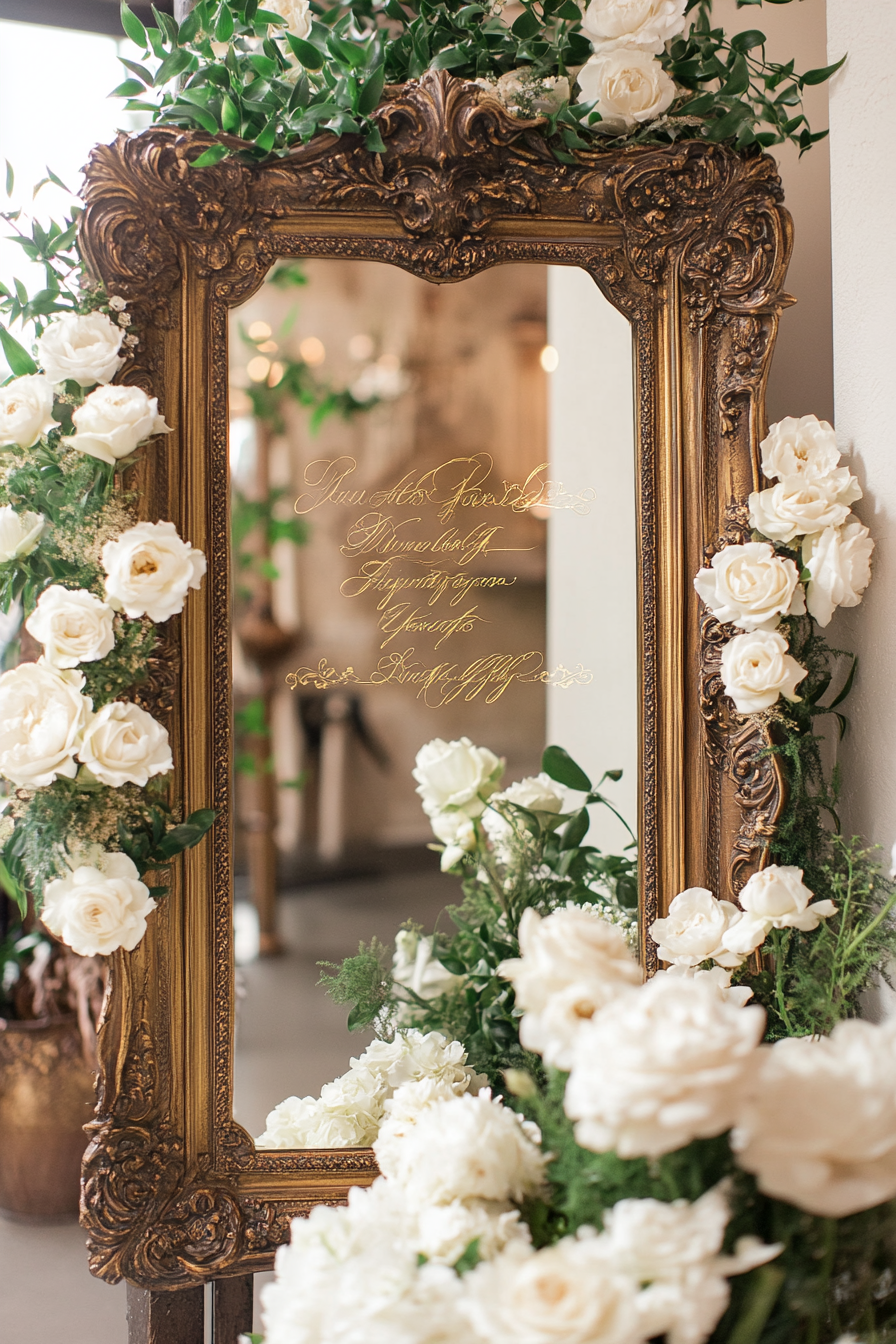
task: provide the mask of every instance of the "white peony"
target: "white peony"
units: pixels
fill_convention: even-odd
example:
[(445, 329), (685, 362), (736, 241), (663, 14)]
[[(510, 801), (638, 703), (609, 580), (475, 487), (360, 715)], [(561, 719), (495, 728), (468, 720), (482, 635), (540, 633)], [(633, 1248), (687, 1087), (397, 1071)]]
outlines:
[[(765, 537), (784, 543), (843, 524), (849, 515), (849, 505), (862, 496), (854, 477), (847, 473), (848, 481), (842, 489), (834, 491), (828, 482), (813, 481), (805, 483), (799, 478), (783, 480), (769, 489), (751, 493), (748, 500), (750, 525)], [(849, 482), (853, 482), (854, 488), (849, 488)]]
[(31, 448), (52, 429), (60, 427), (52, 416), (54, 400), (52, 383), (43, 375), (33, 374), (19, 377), (0, 389), (0, 446), (15, 444), (24, 448)]
[(147, 712), (132, 702), (113, 701), (100, 709), (87, 725), (78, 754), (79, 759), (101, 783), (117, 788), (128, 782), (144, 788), (150, 778), (173, 770), (173, 762), (167, 730)]
[(475, 1075), (474, 1070), (466, 1065), (466, 1050), (459, 1041), (450, 1041), (440, 1032), (423, 1033), (415, 1028), (398, 1034), (393, 1042), (376, 1040), (370, 1044), (359, 1060), (352, 1060), (352, 1067), (362, 1067), (382, 1077), (389, 1089), (395, 1091), (406, 1083), (428, 1078), (447, 1082), (456, 1094), (466, 1091)]
[(534, 777), (528, 777), (513, 783), (506, 789), (491, 796), (487, 807), (482, 817), (482, 824), (500, 858), (506, 862), (508, 855), (508, 847), (515, 833), (515, 826), (508, 816), (512, 817), (512, 812), (509, 808), (507, 817), (495, 806), (504, 803), (512, 803), (532, 811), (559, 814), (567, 804), (567, 792), (543, 772)]
[(124, 333), (105, 313), (95, 312), (86, 315), (66, 314), (53, 320), (37, 342), (37, 358), (49, 383), (56, 385), (72, 379), (83, 387), (110, 382), (124, 362), (119, 356)]
[(73, 671), (60, 671), (42, 663), (24, 663), (0, 676), (0, 775), (22, 788), (46, 787), (58, 777), (73, 778), (78, 769), (75, 759), (93, 703), (81, 694), (84, 683), (84, 675)]
[[(403, 1188), (409, 1207), (418, 1210), (437, 1204), (448, 1204), (456, 1200), (521, 1201), (525, 1196), (537, 1193), (543, 1185), (546, 1159), (538, 1147), (540, 1136), (536, 1126), (492, 1099), (487, 1089), (475, 1096), (466, 1094), (426, 1107), (399, 1143), (384, 1144), (383, 1154), (389, 1168), (384, 1173)], [(377, 1140), (373, 1149), (380, 1161), (381, 1146)]]
[(748, 1095), (741, 1105), (731, 1142), (741, 1166), (755, 1175), (761, 1191), (822, 1218), (842, 1218), (896, 1197), (896, 1019), (877, 1025), (857, 1019), (840, 1022), (828, 1038), (789, 1038), (761, 1048), (755, 1057)]
[(69, 876), (46, 883), (41, 918), (50, 932), (59, 937), (80, 956), (107, 955), (120, 948), (129, 951), (136, 947), (146, 931), (146, 918), (156, 906), (131, 859), (122, 853), (108, 853), (101, 858), (96, 866), (80, 865)]
[(789, 645), (784, 636), (776, 631), (758, 630), (736, 636), (726, 643), (721, 653), (721, 674), (725, 692), (733, 701), (739, 713), (750, 714), (772, 707), (782, 695), (794, 703), (800, 698), (796, 693), (796, 686), (807, 676), (807, 672), (788, 652)]
[(105, 385), (94, 390), (73, 414), (75, 434), (62, 440), (66, 445), (80, 452), (94, 457), (110, 465), (131, 455), (140, 443), (154, 436), (172, 432), (163, 417), (158, 414), (157, 399), (151, 398), (140, 388), (133, 386)]
[(773, 928), (796, 928), (806, 932), (816, 930), (821, 920), (834, 915), (837, 908), (831, 900), (813, 901), (813, 893), (803, 884), (803, 869), (772, 864), (751, 876), (738, 897), (745, 913), (742, 919), (723, 935), (723, 944), (733, 951), (745, 955), (759, 947)]
[(830, 424), (811, 414), (799, 418), (788, 417), (770, 427), (768, 434), (760, 444), (763, 475), (768, 479), (789, 480), (799, 479), (805, 483), (828, 480), (837, 469), (841, 455), (837, 445), (835, 432)]
[(485, 808), (486, 800), (497, 786), (504, 764), (489, 749), (474, 746), (470, 739), (464, 737), (450, 742), (437, 738), (424, 745), (417, 753), (413, 776), (418, 785), (416, 791), (421, 797), (425, 811), (431, 816), (449, 809), (462, 809), (470, 816), (479, 816)]
[(657, 60), (647, 52), (639, 49), (621, 48), (592, 56), (578, 72), (579, 102), (593, 102), (602, 119), (594, 128), (614, 135), (630, 130), (636, 126), (657, 119), (672, 103), (676, 95), (676, 85)]
[(254, 1141), (258, 1149), (290, 1149), (364, 1147), (370, 1143), (369, 1130), (355, 1116), (346, 1111), (332, 1110), (318, 1098), (292, 1096), (280, 1103), (267, 1115), (265, 1132)]
[[(266, 0), (264, 7), (268, 11), (278, 15), (283, 19), (287, 31), (299, 38), (306, 39), (311, 32), (312, 21), (309, 0)], [(281, 28), (272, 29), (274, 34), (282, 32)]]
[(42, 592), (34, 611), (25, 623), (30, 634), (43, 645), (45, 662), (57, 668), (72, 668), (81, 663), (97, 661), (105, 657), (114, 646), (113, 611), (106, 603), (85, 589), (71, 590), (54, 583)]
[(477, 1251), (481, 1260), (491, 1260), (511, 1242), (529, 1243), (529, 1229), (521, 1222), (519, 1210), (505, 1203), (470, 1200), (455, 1200), (450, 1203), (430, 1206), (419, 1211), (409, 1232), (415, 1251), (436, 1263), (453, 1265), (461, 1258), (472, 1242), (477, 1241)]
[(410, 990), (419, 998), (430, 1000), (450, 991), (463, 983), (463, 978), (450, 973), (433, 954), (433, 938), (423, 936), (412, 929), (403, 929), (396, 935), (391, 977), (395, 983)]
[(709, 568), (702, 569), (695, 578), (694, 586), (699, 596), (719, 622), (734, 624), (746, 632), (760, 628), (773, 629), (784, 615), (794, 615), (804, 613), (806, 606), (797, 568), (792, 560), (778, 557), (769, 543), (753, 542), (743, 545), (731, 545), (716, 553)]
[(466, 812), (456, 810), (445, 812), (437, 812), (429, 818), (435, 835), (445, 846), (440, 859), (440, 867), (443, 872), (449, 871), (460, 861), (464, 854), (475, 849), (477, 841), (476, 831), (473, 822)]
[(575, 1044), (573, 1066), (566, 1090), (565, 1110), (576, 1123), (576, 1139), (581, 1146), (598, 1152), (615, 1149), (621, 1157), (658, 1157), (688, 1144), (693, 1138), (720, 1135), (734, 1123), (736, 1091), (751, 1056), (763, 1034), (765, 1013), (757, 1006), (739, 1007), (725, 1000), (714, 985), (699, 979), (657, 976), (635, 993), (624, 995), (603, 1009), (580, 1033)]
[(540, 1054), (553, 1067), (567, 1069), (571, 1066), (574, 1044), (584, 1025), (605, 1005), (642, 982), (642, 970), (631, 954), (624, 932), (600, 917), (599, 913), (570, 905), (543, 918), (531, 907), (523, 913), (519, 928), (520, 958), (502, 962), (497, 972), (514, 984), (517, 1007), (523, 1010), (519, 1036), (524, 1046)]
[(103, 546), (102, 562), (106, 571), (105, 587), (109, 597), (120, 604), (131, 619), (145, 615), (155, 622), (161, 622), (182, 611), (188, 590), (199, 588), (207, 567), (204, 553), (180, 539), (174, 524), (141, 522)]
[(663, 51), (666, 43), (684, 30), (686, 0), (591, 0), (585, 6), (582, 24), (583, 31), (592, 41), (595, 51), (607, 51), (620, 46), (641, 48), (656, 55)]
[(598, 1237), (567, 1237), (555, 1245), (536, 1252), (522, 1243), (514, 1242), (497, 1258), (479, 1265), (465, 1279), (466, 1294), (461, 1304), (478, 1340), (506, 1344), (641, 1344), (645, 1337), (641, 1330), (636, 1306), (637, 1286), (631, 1277), (615, 1271), (603, 1258)]
[(729, 1002), (743, 1006), (753, 997), (753, 991), (747, 984), (731, 985), (731, 971), (718, 965), (708, 969), (702, 969), (676, 964), (657, 972), (653, 978), (666, 977), (696, 979), (708, 985), (712, 985), (720, 996)]
[(673, 964), (694, 967), (707, 960), (716, 960), (720, 966), (733, 968), (741, 964), (742, 958), (731, 952), (723, 943), (724, 934), (742, 918), (742, 912), (731, 902), (716, 900), (711, 892), (702, 888), (689, 888), (675, 897), (670, 905), (668, 917), (654, 921), (649, 931), (662, 959)]
[(46, 524), (46, 520), (43, 515), (30, 511), (19, 513), (10, 505), (2, 505), (0, 509), (0, 564), (31, 554), (37, 547)]
[(830, 528), (805, 538), (802, 548), (802, 562), (809, 575), (807, 590), (808, 611), (823, 628), (830, 623), (835, 609), (840, 606), (853, 607), (858, 605), (871, 577), (871, 556), (875, 545), (867, 528), (851, 516), (841, 528)]

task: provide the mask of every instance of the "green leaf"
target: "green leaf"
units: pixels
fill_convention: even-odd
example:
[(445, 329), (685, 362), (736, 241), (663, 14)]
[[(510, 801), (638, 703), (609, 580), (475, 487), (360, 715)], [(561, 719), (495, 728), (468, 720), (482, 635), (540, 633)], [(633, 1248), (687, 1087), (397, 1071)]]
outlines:
[(222, 99), (221, 116), (221, 123), (222, 127), (225, 132), (236, 132), (240, 124), (240, 114), (236, 105), (226, 93)]
[(287, 40), (291, 49), (296, 57), (307, 70), (316, 71), (322, 68), (324, 61), (324, 55), (312, 44), (287, 32)]
[(213, 166), (218, 163), (227, 156), (230, 152), (227, 147), (219, 143), (212, 145), (195, 159), (191, 161), (190, 167), (200, 167)]
[(525, 10), (514, 22), (511, 27), (511, 32), (520, 39), (526, 39), (534, 37), (541, 29), (541, 24), (537, 16), (531, 10)]
[(11, 196), (13, 190), (15, 177), (13, 169), (8, 160), (6, 160), (6, 192), (7, 196)]
[(230, 6), (226, 1), (222, 3), (215, 27), (215, 37), (218, 42), (229, 42), (233, 36), (234, 30), (234, 21), (232, 12)]
[(766, 36), (758, 30), (747, 30), (732, 36), (731, 41), (731, 47), (735, 52), (744, 53), (766, 44)]
[(460, 46), (449, 46), (444, 48), (436, 54), (430, 63), (430, 68), (435, 70), (456, 68), (467, 64), (471, 56)]
[(4, 860), (0, 857), (0, 885), (16, 903), (22, 915), (26, 915), (28, 902), (26, 893), (19, 882), (13, 875)]
[(590, 823), (587, 808), (583, 808), (576, 812), (563, 830), (560, 849), (567, 850), (578, 848), (588, 831)]
[(4, 327), (0, 324), (0, 343), (7, 361), (12, 372), (16, 377), (37, 373), (38, 367), (33, 358), (24, 348)]
[(156, 73), (154, 79), (154, 87), (160, 87), (184, 72), (190, 66), (194, 59), (189, 52), (181, 48), (176, 48), (163, 61)]
[(367, 116), (377, 107), (382, 94), (385, 82), (385, 68), (381, 64), (371, 75), (363, 86), (358, 103), (358, 110), (361, 115)]
[(468, 1244), (463, 1253), (452, 1266), (458, 1275), (462, 1275), (474, 1269), (481, 1259), (479, 1250), (481, 1238), (477, 1237)]
[(137, 16), (131, 11), (126, 3), (122, 0), (120, 14), (123, 29), (128, 38), (138, 46), (145, 50), (149, 47), (146, 30)]
[(133, 79), (127, 79), (110, 92), (109, 97), (125, 97), (129, 98), (142, 94), (144, 90), (144, 85), (137, 80)]
[(365, 139), (365, 148), (371, 153), (386, 153), (386, 146), (382, 138), (379, 128), (375, 126), (368, 133)]
[(577, 791), (586, 792), (591, 791), (591, 781), (563, 748), (555, 745), (549, 745), (543, 753), (541, 765), (542, 769), (551, 779)]
[(828, 66), (811, 70), (799, 77), (799, 82), (801, 86), (806, 85), (817, 85), (822, 83), (829, 79), (834, 73), (842, 67), (847, 58), (847, 54), (834, 64)]

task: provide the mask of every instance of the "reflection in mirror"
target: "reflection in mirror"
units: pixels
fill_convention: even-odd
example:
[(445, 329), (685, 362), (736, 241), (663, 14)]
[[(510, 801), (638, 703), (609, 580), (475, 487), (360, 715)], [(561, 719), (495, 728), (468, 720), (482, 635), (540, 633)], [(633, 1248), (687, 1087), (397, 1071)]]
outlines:
[[(638, 703), (635, 502), (630, 329), (586, 274), (571, 268), (505, 265), (456, 285), (437, 286), (378, 263), (315, 260), (281, 263), (250, 302), (232, 314), (230, 330), (235, 814), (235, 942), (238, 985), (234, 1117), (267, 1147), (336, 1147), (369, 1144), (377, 1124), (345, 1104), (346, 1085), (329, 1109), (316, 1100), (380, 1032), (423, 1021), (415, 1010), (443, 992), (461, 1004), (464, 978), (434, 959), (426, 935), (437, 929), (444, 951), (457, 929), (443, 909), (464, 899), (459, 878), (476, 881), (477, 863), (463, 856), (474, 832), (499, 868), (501, 816), (484, 801), (490, 791), (539, 775), (546, 743), (561, 746), (589, 777), (599, 788), (611, 807), (595, 803), (572, 870), (563, 871), (562, 832), (545, 812), (576, 813), (586, 799), (575, 776), (515, 795), (546, 828), (555, 891), (621, 907), (620, 924), (632, 931), (637, 888), (632, 830), (636, 814)], [(370, 989), (379, 967), (392, 970), (407, 1002), (374, 1012), (358, 978)], [(455, 751), (442, 763), (411, 770), (424, 743), (464, 739), (494, 755)], [(450, 793), (466, 786), (449, 772), (479, 770), (479, 802), (452, 812)], [(338, 975), (334, 1002), (317, 982), (374, 940), (383, 945)], [(380, 1076), (376, 1105), (389, 1093)]]

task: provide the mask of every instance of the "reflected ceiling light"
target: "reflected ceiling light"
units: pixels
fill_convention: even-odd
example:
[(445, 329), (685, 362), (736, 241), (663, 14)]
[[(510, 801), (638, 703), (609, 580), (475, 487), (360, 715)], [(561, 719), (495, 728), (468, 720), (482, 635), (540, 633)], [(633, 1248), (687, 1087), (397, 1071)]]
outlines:
[(300, 342), (299, 349), (301, 357), (305, 363), (311, 366), (317, 366), (324, 362), (326, 355), (324, 344), (316, 337), (312, 336), (304, 339)]
[(276, 353), (278, 349), (278, 345), (276, 341), (272, 340), (267, 340), (257, 346), (260, 353), (269, 354)]
[(249, 325), (247, 335), (254, 341), (260, 341), (269, 339), (272, 334), (272, 330), (269, 324), (263, 321), (254, 321)]
[(381, 369), (391, 372), (397, 372), (401, 366), (400, 360), (397, 355), (388, 353), (381, 356), (377, 362)]
[(351, 358), (361, 361), (369, 360), (372, 356), (375, 348), (373, 338), (369, 335), (362, 332), (352, 337), (348, 343), (348, 352)]
[(268, 386), (275, 387), (280, 383), (284, 375), (285, 371), (284, 365), (280, 361), (275, 361), (271, 364), (270, 373), (268, 379)]
[(266, 380), (271, 368), (271, 364), (270, 360), (263, 356), (255, 356), (247, 363), (247, 371), (251, 380), (257, 382), (262, 382)]
[(541, 366), (545, 372), (552, 373), (558, 368), (559, 362), (559, 353), (554, 346), (547, 344), (542, 349), (539, 356)]

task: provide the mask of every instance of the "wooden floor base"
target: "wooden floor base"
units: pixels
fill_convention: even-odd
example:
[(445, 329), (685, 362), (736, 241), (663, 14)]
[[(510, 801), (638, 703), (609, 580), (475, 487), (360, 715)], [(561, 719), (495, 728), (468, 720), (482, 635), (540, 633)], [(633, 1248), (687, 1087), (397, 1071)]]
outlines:
[[(205, 1344), (205, 1287), (201, 1286), (164, 1291), (142, 1289), (129, 1284), (127, 1290), (128, 1344)], [(251, 1332), (253, 1312), (253, 1275), (218, 1280), (213, 1283), (211, 1294), (211, 1344), (237, 1344), (240, 1334)]]

